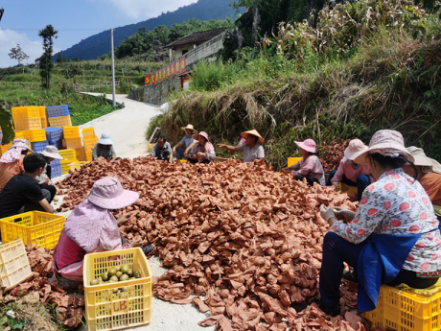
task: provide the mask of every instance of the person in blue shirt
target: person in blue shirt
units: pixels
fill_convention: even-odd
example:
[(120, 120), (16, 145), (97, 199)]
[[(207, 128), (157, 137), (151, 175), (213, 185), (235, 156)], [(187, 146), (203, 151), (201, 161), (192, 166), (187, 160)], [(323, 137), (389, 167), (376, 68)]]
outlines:
[(175, 155), (178, 160), (185, 159), (184, 154), (186, 149), (194, 142), (193, 135), (197, 133), (192, 124), (189, 124), (185, 127), (180, 128), (185, 131), (186, 135), (187, 136), (184, 136), (180, 142), (173, 147), (173, 155)]

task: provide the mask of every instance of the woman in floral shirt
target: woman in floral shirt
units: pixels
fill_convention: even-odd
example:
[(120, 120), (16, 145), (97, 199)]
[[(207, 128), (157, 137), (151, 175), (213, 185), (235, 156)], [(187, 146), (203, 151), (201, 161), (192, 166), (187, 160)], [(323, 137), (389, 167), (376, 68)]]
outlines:
[(339, 287), (343, 269), (343, 261), (355, 268), (359, 284), (359, 311), (367, 311), (375, 308), (380, 284), (385, 283), (394, 286), (404, 283), (415, 288), (426, 288), (437, 282), (441, 268), (441, 236), (431, 202), (424, 189), (418, 182), (403, 171), (402, 166), (407, 162), (413, 164), (413, 156), (404, 148), (404, 141), (400, 132), (389, 130), (379, 130), (372, 138), (368, 150), (354, 157), (357, 163), (369, 165), (376, 182), (367, 187), (363, 194), (357, 213), (353, 213), (351, 223), (347, 224), (336, 219), (344, 213), (340, 212), (334, 213), (331, 208), (321, 208), (321, 215), (332, 225), (332, 229), (325, 237), (323, 247), (323, 259), (320, 277), (321, 308), (327, 313), (334, 314), (339, 311)]

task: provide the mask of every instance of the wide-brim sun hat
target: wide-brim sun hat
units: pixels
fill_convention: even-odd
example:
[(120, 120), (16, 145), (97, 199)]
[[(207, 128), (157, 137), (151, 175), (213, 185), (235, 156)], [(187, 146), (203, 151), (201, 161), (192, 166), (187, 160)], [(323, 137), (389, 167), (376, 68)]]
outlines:
[(10, 148), (9, 149), (17, 148), (26, 149), (32, 152), (29, 141), (25, 139), (14, 139)]
[(263, 145), (265, 140), (264, 139), (257, 131), (258, 130), (252, 129), (254, 130), (245, 131), (240, 134), (241, 137), (245, 139), (246, 139), (247, 135), (252, 135), (258, 137), (258, 143), (261, 145)]
[(114, 143), (112, 139), (110, 139), (110, 135), (107, 133), (102, 133), (102, 134), (98, 142), (99, 144), (104, 145), (113, 145)]
[(295, 141), (295, 144), (300, 148), (310, 153), (317, 153), (317, 150), (315, 141), (312, 139), (306, 139), (305, 141), (301, 142), (299, 142)]
[(208, 142), (209, 142), (208, 135), (205, 131), (201, 131), (200, 133), (194, 134), (193, 133), (193, 137), (192, 135), (193, 139), (197, 140), (199, 137), (200, 136), (204, 137), (207, 141)]
[(87, 199), (91, 203), (101, 208), (106, 209), (114, 210), (123, 208), (128, 206), (136, 202), (139, 198), (139, 193), (133, 191), (125, 190), (122, 186), (121, 182), (117, 178), (111, 177), (106, 177), (95, 182), (89, 195)]
[(193, 131), (194, 134), (198, 132), (199, 131), (195, 130), (193, 125), (192, 124), (188, 124), (186, 127), (182, 127), (180, 128), (184, 131), (189, 130)]
[(404, 156), (408, 161), (414, 162), (414, 158), (411, 153), (409, 153), (405, 147), (403, 137), (401, 133), (397, 131), (393, 130), (386, 130), (378, 130), (372, 137), (370, 141), (368, 149), (357, 156), (354, 160), (357, 164), (361, 164), (364, 165), (369, 164), (367, 157), (368, 154), (373, 154), (378, 153), (384, 156), (390, 157), (394, 158), (400, 155)]
[(414, 163), (416, 166), (427, 167), (431, 168), (432, 171), (441, 174), (441, 164), (437, 161), (431, 158), (427, 157), (423, 149), (413, 146), (407, 148), (407, 151), (413, 155), (414, 159)]
[(49, 158), (55, 159), (59, 159), (60, 160), (64, 158), (59, 154), (58, 150), (55, 146), (49, 145), (45, 147), (45, 149), (41, 154)]
[(354, 139), (349, 142), (349, 146), (345, 149), (344, 154), (345, 157), (350, 160), (354, 160), (363, 153), (368, 150), (368, 146), (367, 146), (359, 139)]

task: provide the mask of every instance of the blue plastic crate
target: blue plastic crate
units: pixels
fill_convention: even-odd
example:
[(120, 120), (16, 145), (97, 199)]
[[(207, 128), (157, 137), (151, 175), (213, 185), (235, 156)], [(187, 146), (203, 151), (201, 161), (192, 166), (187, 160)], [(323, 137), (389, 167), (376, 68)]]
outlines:
[(61, 176), (62, 174), (61, 164), (56, 165), (50, 164), (49, 166), (51, 169), (51, 178), (55, 178)]
[(46, 107), (46, 113), (48, 118), (57, 117), (66, 116), (70, 115), (69, 110), (67, 105), (56, 105), (58, 106), (54, 106)]
[(56, 142), (62, 140), (63, 138), (63, 128), (51, 127), (45, 129), (46, 134), (47, 138), (48, 141), (52, 141)]
[(59, 159), (55, 159), (49, 164), (52, 166), (62, 165), (61, 164), (61, 163)]
[(42, 152), (44, 151), (46, 146), (49, 145), (48, 141), (46, 140), (44, 141), (36, 142), (32, 142), (31, 145), (31, 149), (35, 152)]
[(60, 141), (49, 141), (49, 145), (51, 145), (57, 147), (58, 150), (62, 149), (62, 140), (58, 140)]

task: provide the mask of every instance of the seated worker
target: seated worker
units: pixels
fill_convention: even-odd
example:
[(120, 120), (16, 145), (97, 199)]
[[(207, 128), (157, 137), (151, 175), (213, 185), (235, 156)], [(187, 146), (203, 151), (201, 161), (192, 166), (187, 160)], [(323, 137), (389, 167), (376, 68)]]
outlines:
[(12, 177), (21, 173), (24, 171), (23, 164), (23, 160), (30, 150), (29, 146), (29, 142), (25, 139), (14, 139), (11, 147), (4, 153), (0, 159), (0, 193), (7, 183)]
[(333, 208), (321, 206), (321, 215), (333, 228), (324, 236), (322, 263), (319, 282), (320, 298), (320, 308), (329, 315), (336, 315), (340, 313), (340, 285), (345, 262), (354, 268), (353, 278), (358, 282), (358, 312), (365, 312), (375, 309), (381, 284), (392, 286), (405, 284), (413, 288), (423, 289), (434, 285), (440, 276), (441, 268), (441, 236), (431, 203), (425, 190), (416, 179), (418, 175), (415, 167), (413, 179), (401, 169), (407, 162), (412, 165), (414, 158), (404, 147), (404, 140), (400, 132), (389, 130), (379, 130), (373, 136), (367, 150), (354, 160), (359, 164), (368, 164), (376, 181), (365, 189), (356, 213), (345, 219), (349, 224), (337, 220), (340, 213), (352, 213), (344, 210), (334, 213)]
[(223, 144), (218, 144), (217, 146), (222, 149), (226, 149), (230, 151), (237, 152), (243, 152), (243, 162), (251, 162), (257, 159), (261, 159), (265, 158), (265, 154), (263, 146), (264, 140), (256, 130), (252, 130), (250, 131), (246, 131), (241, 133), (242, 138), (246, 139), (246, 144), (241, 145), (236, 147), (234, 146), (230, 146)]
[[(88, 253), (117, 250), (141, 245), (141, 241), (130, 244), (121, 235), (118, 226), (128, 221), (129, 217), (123, 213), (117, 221), (109, 211), (124, 208), (136, 202), (139, 198), (139, 193), (131, 191), (124, 190), (119, 180), (112, 177), (106, 177), (95, 182), (86, 200), (77, 206), (66, 220), (53, 256), (53, 266), (54, 276), (49, 279), (50, 283), (66, 290), (76, 290), (83, 282), (83, 268), (84, 256)], [(150, 245), (142, 248), (145, 254), (151, 253), (155, 247)]]
[(157, 142), (153, 147), (151, 152), (151, 156), (160, 160), (164, 161), (173, 162), (173, 154), (171, 146), (169, 142), (167, 142), (165, 137), (161, 136), (160, 136), (157, 141)]
[[(435, 160), (426, 156), (423, 149), (413, 146), (406, 149), (410, 152), (415, 159), (414, 163), (418, 171), (418, 180), (428, 195), (434, 207), (439, 220), (441, 221), (441, 164)], [(409, 174), (411, 170), (411, 165), (405, 165), (403, 169), (407, 173)]]
[(324, 186), (325, 184), (324, 171), (319, 158), (318, 159), (316, 145), (315, 140), (307, 139), (303, 142), (294, 142), (300, 149), (303, 159), (297, 163), (288, 168), (281, 169), (281, 171), (287, 172), (288, 170), (294, 174), (294, 178), (298, 180), (302, 180), (305, 178), (310, 186), (313, 186), (314, 182), (318, 183)]
[(178, 160), (184, 159), (184, 155), (185, 151), (194, 141), (193, 134), (196, 134), (197, 132), (194, 128), (192, 124), (189, 124), (185, 127), (180, 128), (185, 131), (186, 135), (184, 136), (180, 142), (173, 147), (173, 155), (175, 155)]
[(54, 146), (48, 145), (42, 153), (39, 153), (44, 156), (47, 162), (45, 169), (42, 175), (36, 177), (37, 183), (44, 189), (50, 192), (52, 201), (55, 196), (56, 192), (56, 188), (51, 181), (51, 167), (49, 167), (49, 164), (56, 159), (60, 160), (64, 158), (58, 153), (58, 149)]
[(0, 193), (0, 218), (3, 218), (30, 211), (42, 211), (52, 213), (56, 210), (51, 205), (51, 195), (49, 191), (41, 188), (38, 184), (35, 178), (43, 173), (47, 162), (43, 155), (37, 153), (33, 153), (26, 156), (23, 161), (24, 169), (24, 173), (13, 176)]
[(327, 186), (335, 185), (333, 186), (337, 187), (341, 181), (341, 183), (351, 186), (356, 186), (358, 190), (358, 201), (360, 201), (364, 190), (371, 182), (370, 174), (371, 175), (369, 166), (365, 165), (359, 165), (354, 162), (354, 157), (356, 157), (368, 148), (360, 139), (355, 139), (350, 141), (349, 145), (344, 152), (344, 156), (339, 165), (338, 169), (331, 171), (328, 179)]
[(194, 163), (208, 163), (216, 158), (215, 150), (213, 145), (209, 142), (208, 136), (206, 132), (203, 131), (198, 134), (194, 134), (193, 137), (196, 140), (185, 150), (184, 156), (187, 157), (189, 162)]
[(110, 139), (110, 135), (106, 133), (102, 133), (101, 137), (96, 145), (94, 146), (92, 154), (92, 159), (95, 160), (99, 158), (100, 157), (102, 157), (108, 160), (116, 159), (116, 154), (113, 146), (114, 142)]

